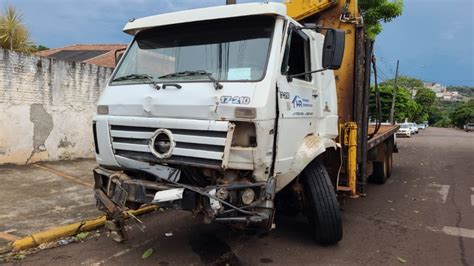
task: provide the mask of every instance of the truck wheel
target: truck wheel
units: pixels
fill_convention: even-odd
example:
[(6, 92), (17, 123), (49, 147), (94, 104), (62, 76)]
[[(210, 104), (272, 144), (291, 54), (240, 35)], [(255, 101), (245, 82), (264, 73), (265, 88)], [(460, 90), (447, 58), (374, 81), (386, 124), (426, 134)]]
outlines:
[(389, 169), (387, 159), (382, 160), (384, 161), (374, 161), (373, 164), (373, 172), (370, 178), (374, 183), (381, 184), (385, 184), (387, 179), (389, 176)]
[(391, 176), (392, 169), (393, 163), (392, 151), (391, 153), (390, 151), (387, 155), (387, 168), (388, 166), (387, 173), (387, 178), (390, 178)]
[(334, 188), (325, 167), (321, 162), (314, 160), (302, 171), (302, 179), (304, 187), (306, 215), (309, 220), (313, 231), (313, 235), (317, 243), (324, 245), (329, 245), (334, 244), (341, 240), (343, 234), (341, 216)]
[(391, 176), (392, 169), (393, 163), (393, 146), (392, 142), (388, 142), (387, 145), (386, 155), (387, 161), (387, 168), (388, 166), (387, 173), (387, 178), (390, 178)]

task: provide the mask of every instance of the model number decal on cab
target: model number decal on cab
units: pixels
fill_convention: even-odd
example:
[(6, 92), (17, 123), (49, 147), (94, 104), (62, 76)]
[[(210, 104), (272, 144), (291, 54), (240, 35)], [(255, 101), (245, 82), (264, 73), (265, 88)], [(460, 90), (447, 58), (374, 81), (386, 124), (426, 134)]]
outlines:
[(224, 104), (249, 104), (251, 100), (250, 97), (242, 96), (223, 96), (220, 98), (220, 102)]
[(280, 98), (283, 99), (290, 99), (290, 93), (288, 92), (280, 91)]

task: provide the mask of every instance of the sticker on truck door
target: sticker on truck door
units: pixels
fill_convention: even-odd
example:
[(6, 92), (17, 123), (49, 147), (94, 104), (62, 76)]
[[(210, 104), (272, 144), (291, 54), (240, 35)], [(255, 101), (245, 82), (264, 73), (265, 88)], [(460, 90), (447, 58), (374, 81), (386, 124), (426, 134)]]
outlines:
[(313, 105), (310, 101), (309, 99), (303, 98), (299, 96), (295, 96), (292, 101), (293, 107), (294, 108), (311, 107), (309, 108), (313, 107)]
[(220, 102), (223, 104), (246, 104), (244, 105), (250, 104), (251, 99), (249, 98), (251, 97), (241, 96), (223, 96), (220, 98)]

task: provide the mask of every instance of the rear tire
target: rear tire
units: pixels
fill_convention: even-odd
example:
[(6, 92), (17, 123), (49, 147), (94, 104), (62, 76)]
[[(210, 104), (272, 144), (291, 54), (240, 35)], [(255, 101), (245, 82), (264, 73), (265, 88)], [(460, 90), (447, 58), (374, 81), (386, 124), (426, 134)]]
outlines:
[(306, 213), (313, 231), (313, 235), (317, 243), (324, 245), (330, 245), (339, 242), (342, 238), (343, 234), (341, 217), (335, 191), (325, 167), (320, 161), (314, 160), (304, 170), (301, 175), (303, 180), (305, 196)]
[(373, 172), (370, 178), (371, 180), (372, 181), (377, 184), (385, 184), (388, 177), (388, 165), (387, 160), (381, 161), (383, 162), (375, 161), (373, 163)]
[(368, 178), (373, 182), (379, 184), (385, 184), (387, 179), (391, 176), (392, 152), (392, 148), (390, 143), (382, 143), (376, 148), (378, 154), (376, 160), (372, 161), (373, 166), (373, 170), (372, 175)]
[(388, 167), (387, 178), (390, 178), (393, 166), (393, 146), (392, 142), (388, 142), (387, 145), (386, 155)]

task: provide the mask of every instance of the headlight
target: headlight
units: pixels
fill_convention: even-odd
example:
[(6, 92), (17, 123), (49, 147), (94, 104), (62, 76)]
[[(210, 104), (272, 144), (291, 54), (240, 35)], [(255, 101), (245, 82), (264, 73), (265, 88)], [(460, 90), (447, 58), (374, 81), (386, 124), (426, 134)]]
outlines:
[(255, 197), (255, 192), (250, 188), (248, 188), (244, 190), (241, 197), (242, 201), (243, 204), (248, 205), (249, 205), (254, 201)]

